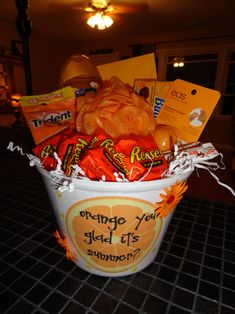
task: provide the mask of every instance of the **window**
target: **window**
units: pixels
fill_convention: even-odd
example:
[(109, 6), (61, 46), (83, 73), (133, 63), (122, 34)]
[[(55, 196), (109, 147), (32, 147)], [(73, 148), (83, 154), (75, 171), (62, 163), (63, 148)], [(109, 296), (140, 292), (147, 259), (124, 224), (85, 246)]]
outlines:
[(235, 110), (235, 52), (231, 52), (229, 55), (228, 67), (225, 90), (222, 97), (222, 114), (225, 115), (232, 115), (234, 110)]
[(215, 84), (216, 74), (218, 59), (218, 54), (205, 54), (201, 55), (196, 55), (180, 56), (185, 66), (179, 67), (173, 67), (175, 55), (168, 57), (167, 67), (167, 71), (166, 80), (172, 81), (176, 79), (182, 79), (208, 88), (215, 89)]
[[(208, 88), (215, 89), (221, 92), (221, 98), (215, 111), (215, 115), (231, 116), (235, 110), (235, 47), (227, 45), (217, 46), (205, 48), (201, 47), (190, 48), (188, 47), (177, 49), (160, 49), (157, 51), (158, 61), (158, 79), (163, 81), (167, 80), (172, 81), (176, 79), (182, 79)], [(174, 58), (182, 58), (185, 66), (179, 67), (174, 67)]]

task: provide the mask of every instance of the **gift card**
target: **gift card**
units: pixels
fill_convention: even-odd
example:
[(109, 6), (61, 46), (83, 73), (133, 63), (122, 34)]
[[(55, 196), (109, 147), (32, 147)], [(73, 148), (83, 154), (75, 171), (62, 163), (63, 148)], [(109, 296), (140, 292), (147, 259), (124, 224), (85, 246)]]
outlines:
[(166, 97), (163, 105), (157, 117), (157, 123), (169, 125), (175, 129), (178, 138), (186, 142), (194, 142), (198, 140), (212, 113), (220, 97), (220, 92), (188, 82), (183, 80), (177, 79), (173, 83)]

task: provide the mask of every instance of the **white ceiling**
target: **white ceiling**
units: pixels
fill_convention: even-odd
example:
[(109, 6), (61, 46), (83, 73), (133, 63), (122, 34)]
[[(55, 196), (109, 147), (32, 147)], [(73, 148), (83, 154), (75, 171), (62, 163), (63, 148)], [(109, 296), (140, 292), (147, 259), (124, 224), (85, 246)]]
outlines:
[[(109, 29), (102, 31), (90, 28), (86, 23), (88, 12), (81, 10), (81, 6), (87, 6), (90, 1), (82, 0), (29, 0), (29, 17), (32, 22), (32, 26), (35, 31), (60, 38), (64, 38), (77, 41), (81, 40), (108, 39), (118, 39), (133, 36), (142, 36), (154, 34), (162, 34), (172, 32), (193, 29), (211, 29), (215, 31), (224, 29), (224, 34), (235, 35), (235, 0), (135, 0), (113, 0), (112, 4), (117, 6), (121, 4), (126, 7), (126, 14), (119, 11), (112, 15), (114, 23)], [(0, 0), (0, 19), (9, 22), (14, 23), (17, 15), (17, 11), (14, 0)], [(128, 12), (128, 8), (139, 5), (143, 11), (138, 13)]]

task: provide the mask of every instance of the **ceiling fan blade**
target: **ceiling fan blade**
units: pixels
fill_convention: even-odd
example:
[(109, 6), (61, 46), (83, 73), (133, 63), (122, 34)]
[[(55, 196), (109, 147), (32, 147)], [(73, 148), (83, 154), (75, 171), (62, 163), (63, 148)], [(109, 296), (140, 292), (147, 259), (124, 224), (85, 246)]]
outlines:
[(103, 9), (109, 6), (111, 2), (110, 0), (90, 0), (90, 6), (95, 7), (98, 9)]
[(143, 13), (148, 13), (149, 11), (149, 7), (146, 1), (144, 0), (129, 1), (127, 0), (113, 0), (112, 2), (111, 0), (111, 5), (115, 7), (117, 12), (117, 13), (124, 14)]
[(128, 6), (122, 5), (115, 5), (116, 9), (116, 12), (120, 14), (127, 14), (144, 13), (148, 13), (149, 11), (149, 9), (147, 5), (126, 5)]
[(105, 12), (113, 14), (111, 13), (117, 13), (117, 10), (115, 6), (111, 5), (109, 6), (108, 6), (106, 10), (105, 11)]
[(89, 5), (89, 1), (75, 0), (49, 0), (48, 2), (48, 6), (50, 9), (61, 10), (80, 10), (85, 11), (86, 8), (90, 7)]
[[(112, 13), (116, 14), (126, 14), (145, 13), (149, 12), (149, 8), (147, 2), (144, 0), (129, 1), (123, 0), (110, 0), (112, 1), (107, 1), (108, 5), (106, 12), (112, 14)], [(90, 13), (95, 11), (93, 6), (92, 5), (92, 1), (86, 0), (88, 1), (80, 0), (48, 0), (48, 5), (50, 9), (57, 10), (75, 10), (84, 11)]]
[[(112, 14), (117, 12), (116, 8), (112, 6), (108, 6), (110, 7), (106, 7), (108, 8), (104, 10), (105, 13), (109, 13)], [(89, 12), (95, 12), (100, 10), (98, 9), (96, 10), (95, 8), (91, 7), (86, 7), (85, 6), (84, 11), (91, 13)]]
[(85, 6), (84, 11), (90, 13), (96, 11), (92, 8), (90, 7), (86, 7)]

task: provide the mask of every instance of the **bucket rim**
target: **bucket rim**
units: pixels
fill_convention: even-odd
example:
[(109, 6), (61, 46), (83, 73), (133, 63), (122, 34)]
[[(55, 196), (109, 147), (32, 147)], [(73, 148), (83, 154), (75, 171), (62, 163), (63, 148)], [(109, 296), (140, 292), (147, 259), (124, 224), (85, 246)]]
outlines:
[[(168, 186), (173, 184), (177, 181), (179, 182), (183, 180), (187, 180), (193, 172), (193, 169), (185, 173), (167, 178), (145, 181), (120, 182), (101, 181), (87, 180), (72, 178), (72, 182), (76, 188), (83, 189), (83, 190), (106, 191), (120, 192), (124, 193), (130, 191), (148, 191), (152, 190), (161, 189)], [(43, 168), (38, 166), (35, 166), (44, 179), (45, 177), (51, 181), (51, 177), (50, 172)], [(65, 176), (65, 178), (71, 179), (70, 178)]]

